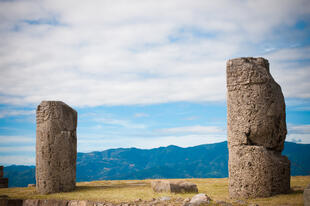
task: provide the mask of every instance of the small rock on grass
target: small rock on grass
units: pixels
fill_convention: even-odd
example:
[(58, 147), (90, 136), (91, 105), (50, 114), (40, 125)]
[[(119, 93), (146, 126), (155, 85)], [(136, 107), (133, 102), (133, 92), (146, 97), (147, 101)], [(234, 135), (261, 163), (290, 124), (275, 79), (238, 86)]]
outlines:
[(201, 193), (196, 195), (190, 200), (189, 205), (190, 206), (199, 206), (201, 204), (206, 204), (210, 203), (211, 200), (212, 199), (205, 194)]
[(159, 200), (162, 201), (167, 201), (171, 200), (171, 197), (165, 196), (164, 197), (160, 197)]

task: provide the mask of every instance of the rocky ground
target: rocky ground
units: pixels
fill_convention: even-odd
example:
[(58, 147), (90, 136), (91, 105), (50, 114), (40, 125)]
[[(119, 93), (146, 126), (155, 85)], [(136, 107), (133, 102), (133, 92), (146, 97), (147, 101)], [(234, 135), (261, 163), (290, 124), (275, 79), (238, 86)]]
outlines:
[(171, 199), (170, 197), (166, 196), (148, 201), (143, 201), (145, 200), (138, 199), (132, 202), (115, 203), (107, 202), (96, 202), (84, 200), (72, 200), (68, 201), (64, 200), (45, 200), (31, 199), (25, 200), (9, 199), (5, 196), (0, 196), (0, 205), (3, 206), (11, 205), (18, 206), (200, 206), (209, 205), (226, 206), (241, 205), (258, 206), (258, 204), (249, 204), (245, 201), (241, 200), (238, 200), (233, 203), (229, 203), (224, 201), (212, 201), (206, 194), (200, 193), (202, 194), (198, 194), (192, 198), (188, 198), (182, 199), (184, 198)]

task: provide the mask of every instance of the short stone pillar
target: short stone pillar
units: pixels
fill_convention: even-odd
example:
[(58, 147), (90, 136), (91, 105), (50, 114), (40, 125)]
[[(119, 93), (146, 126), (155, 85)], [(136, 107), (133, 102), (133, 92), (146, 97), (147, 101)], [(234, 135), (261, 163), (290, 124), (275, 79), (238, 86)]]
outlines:
[(228, 141), (229, 153), (229, 193), (232, 198), (266, 197), (281, 193), (287, 193), (290, 189), (290, 162), (287, 157), (280, 155), (283, 149), (287, 131), (286, 128), (285, 105), (284, 98), (280, 86), (275, 82), (270, 73), (268, 60), (261, 58), (238, 58), (227, 61), (227, 118)]
[(4, 178), (3, 175), (4, 175), (3, 168), (5, 167), (1, 166), (0, 167), (0, 188), (8, 188), (8, 178)]
[(76, 135), (77, 119), (77, 112), (66, 104), (60, 101), (43, 101), (37, 106), (36, 117), (37, 124), (36, 135), (36, 189), (38, 193), (45, 194), (69, 191), (75, 189), (76, 177), (77, 139)]

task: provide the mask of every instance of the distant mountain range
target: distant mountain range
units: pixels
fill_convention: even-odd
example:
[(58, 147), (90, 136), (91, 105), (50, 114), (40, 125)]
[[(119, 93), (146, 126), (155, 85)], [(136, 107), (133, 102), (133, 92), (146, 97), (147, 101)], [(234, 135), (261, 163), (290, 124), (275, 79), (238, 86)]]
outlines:
[[(173, 146), (163, 147), (151, 149), (123, 148), (106, 150), (101, 152), (78, 153), (77, 158), (77, 181), (112, 180), (162, 178), (219, 178), (228, 176), (228, 155), (227, 142), (220, 142), (222, 143), (208, 144), (184, 148)], [(310, 144), (298, 144), (290, 142), (285, 142), (285, 148), (283, 152), (291, 161), (291, 176), (304, 175), (310, 175)], [(35, 166), (23, 166), (13, 165), (4, 168), (4, 175), (9, 178), (9, 187), (23, 187), (35, 183)]]

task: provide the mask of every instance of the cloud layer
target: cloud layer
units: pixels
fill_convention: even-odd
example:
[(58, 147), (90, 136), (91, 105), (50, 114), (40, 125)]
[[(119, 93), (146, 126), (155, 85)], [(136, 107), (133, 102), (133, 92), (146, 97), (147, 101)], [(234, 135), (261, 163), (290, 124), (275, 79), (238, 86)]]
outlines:
[(62, 100), (71, 105), (78, 106), (149, 104), (183, 101), (200, 102), (225, 100), (225, 64), (228, 59), (240, 56), (262, 56), (269, 57), (275, 78), (282, 85), (286, 97), (309, 98), (309, 64), (288, 64), (295, 69), (287, 67), (287, 60), (309, 60), (309, 47), (305, 47), (304, 41), (310, 33), (308, 24), (295, 27), (298, 22), (308, 22), (310, 15), (310, 2), (306, 0), (266, 1), (234, 1), (222, 0), (214, 2), (201, 0), (195, 1), (137, 1), (93, 1), (89, 2), (77, 1), (35, 0), (31, 1), (0, 1), (0, 104), (34, 105), (45, 99)]

